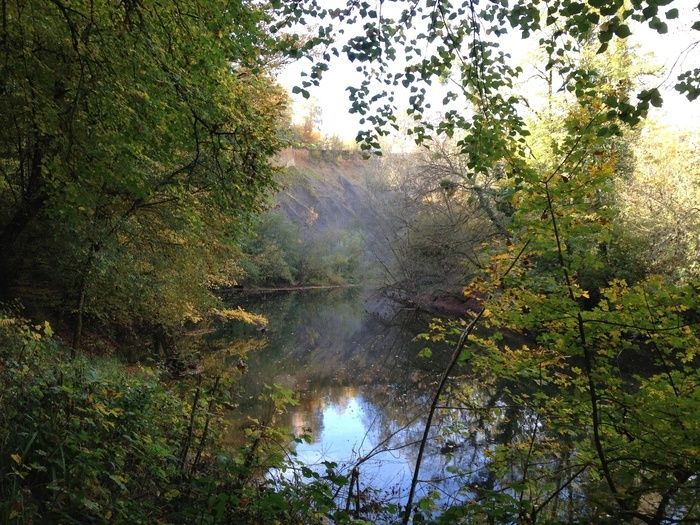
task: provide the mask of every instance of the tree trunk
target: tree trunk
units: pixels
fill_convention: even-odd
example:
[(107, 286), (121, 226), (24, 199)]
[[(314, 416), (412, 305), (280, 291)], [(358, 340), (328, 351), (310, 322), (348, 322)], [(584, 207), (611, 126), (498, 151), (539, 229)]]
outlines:
[[(30, 164), (26, 183), (22, 189), (22, 199), (17, 208), (12, 215), (10, 220), (0, 229), (0, 253), (4, 255), (0, 259), (0, 298), (8, 299), (12, 283), (16, 276), (16, 262), (9, 254), (13, 254), (16, 241), (29, 224), (39, 213), (47, 200), (47, 196), (43, 189), (42, 170), (44, 140), (39, 138), (35, 142)], [(24, 160), (20, 159), (21, 164)]]
[(480, 207), (484, 212), (493, 226), (502, 238), (506, 239), (510, 239), (510, 234), (507, 229), (503, 224), (486, 196), (484, 188), (478, 186), (474, 186), (473, 189), (478, 201)]

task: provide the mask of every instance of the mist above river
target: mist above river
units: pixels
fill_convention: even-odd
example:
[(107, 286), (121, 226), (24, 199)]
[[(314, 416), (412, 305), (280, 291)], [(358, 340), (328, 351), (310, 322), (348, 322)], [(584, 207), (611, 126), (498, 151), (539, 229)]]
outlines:
[[(417, 357), (422, 345), (414, 337), (427, 329), (431, 316), (392, 304), (372, 293), (356, 289), (259, 294), (247, 297), (241, 302), (247, 310), (266, 315), (270, 321), (265, 331), (232, 325), (216, 335), (230, 341), (244, 341), (253, 348), (246, 356), (247, 369), (240, 381), (238, 408), (231, 414), (234, 431), (240, 433), (251, 420), (263, 421), (272, 416), (269, 403), (259, 399), (271, 387), (281, 387), (294, 392), (296, 402), (274, 424), (289, 431), (288, 447), (296, 461), (320, 472), (331, 462), (337, 465), (337, 472), (348, 475), (356, 468), (362, 493), (383, 503), (403, 504), (409, 488), (428, 407), (444, 365), (451, 351), (448, 345), (436, 346), (430, 359)], [(421, 471), (419, 496), (435, 490), (443, 503), (470, 498), (463, 490), (466, 476), (470, 481), (487, 479), (484, 451), (492, 437), (489, 432), (473, 431), (479, 424), (469, 411), (446, 408), (437, 412)], [(273, 475), (292, 476), (295, 470), (275, 471)], [(292, 436), (305, 437), (294, 442)], [(489, 392), (476, 392), (488, 396)]]

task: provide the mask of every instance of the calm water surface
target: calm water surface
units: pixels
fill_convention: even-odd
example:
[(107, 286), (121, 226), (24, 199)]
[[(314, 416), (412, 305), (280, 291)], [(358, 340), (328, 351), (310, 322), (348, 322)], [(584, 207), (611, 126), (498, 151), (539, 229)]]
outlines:
[[(424, 343), (415, 341), (415, 335), (427, 331), (432, 317), (397, 307), (371, 293), (355, 289), (279, 293), (253, 296), (231, 302), (269, 318), (269, 328), (264, 332), (236, 323), (226, 323), (214, 337), (238, 351), (231, 353), (231, 366), (240, 365), (238, 355), (246, 354), (247, 370), (241, 378), (237, 406), (232, 412), (231, 442), (243, 443), (243, 429), (253, 417), (266, 422), (271, 404), (258, 400), (268, 385), (278, 385), (292, 391), (299, 402), (275, 422), (288, 431), (289, 439), (284, 445), (294, 452), (296, 461), (324, 473), (324, 462), (337, 463), (337, 471), (350, 477), (351, 471), (359, 472), (360, 501), (349, 499), (347, 485), (337, 492), (338, 504), (354, 510), (376, 523), (385, 520), (373, 511), (371, 502), (405, 504), (429, 404), (453, 348), (431, 344), (433, 355), (429, 360), (417, 357)], [(498, 471), (490, 471), (490, 456), (498, 444), (500, 452), (531, 443), (534, 435), (544, 435), (538, 415), (510, 400), (509, 392), (531, 393), (530, 386), (495, 380), (475, 385), (467, 370), (458, 367), (436, 413), (420, 473), (417, 498), (433, 492), (438, 508), (476, 500), (486, 504), (500, 496), (518, 498), (517, 486), (524, 476), (519, 455)], [(588, 479), (582, 478), (559, 492), (553, 511), (571, 522), (578, 512), (586, 523)], [(559, 484), (576, 467), (567, 465), (571, 456), (539, 459), (544, 468), (557, 469)], [(269, 479), (287, 479), (300, 469), (268, 472)], [(310, 435), (307, 441), (294, 441), (291, 436)]]
[[(235, 416), (243, 425), (249, 417), (264, 418), (269, 408), (257, 399), (267, 386), (275, 384), (292, 390), (299, 401), (276, 423), (297, 435), (310, 434), (310, 442), (290, 443), (300, 461), (320, 470), (323, 461), (333, 461), (346, 473), (357, 465), (361, 489), (374, 488), (376, 498), (401, 504), (407, 495), (430, 400), (450, 352), (450, 347), (433, 347), (433, 357), (429, 360), (416, 356), (424, 345), (413, 338), (427, 329), (430, 316), (392, 306), (374, 294), (356, 289), (277, 293), (249, 296), (234, 303), (269, 318), (269, 328), (263, 333), (252, 328), (230, 327), (219, 335), (234, 344), (245, 345), (253, 349), (247, 353), (247, 370), (242, 379), (240, 405)], [(468, 481), (485, 476), (483, 452), (486, 435), (475, 428), (473, 417), (464, 410), (445, 409), (438, 411), (421, 471), (419, 493), (437, 490), (443, 503), (467, 497), (459, 491)]]

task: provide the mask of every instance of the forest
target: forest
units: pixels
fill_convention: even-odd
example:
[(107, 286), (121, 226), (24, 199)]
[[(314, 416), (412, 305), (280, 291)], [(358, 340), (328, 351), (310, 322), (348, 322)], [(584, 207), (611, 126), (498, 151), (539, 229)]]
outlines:
[[(687, 0), (29, 0), (0, 0), (0, 521), (9, 524), (650, 524), (700, 523), (700, 7)], [(353, 141), (324, 132), (321, 111), (313, 102), (334, 74), (342, 76), (343, 99), (333, 103)], [(289, 70), (298, 72), (290, 86), (282, 80)]]

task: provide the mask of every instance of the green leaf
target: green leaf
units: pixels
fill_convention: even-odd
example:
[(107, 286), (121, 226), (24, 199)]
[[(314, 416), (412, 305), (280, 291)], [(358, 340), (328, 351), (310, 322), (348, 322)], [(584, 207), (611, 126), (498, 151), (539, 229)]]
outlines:
[(427, 359), (431, 358), (433, 354), (432, 350), (428, 347), (425, 347), (418, 352), (418, 357)]
[(664, 34), (668, 32), (668, 28), (667, 24), (657, 17), (653, 17), (649, 23), (649, 27), (656, 30), (660, 34)]
[(460, 354), (458, 358), (458, 362), (459, 364), (463, 364), (467, 362), (471, 357), (471, 352), (467, 349), (463, 349)]
[(632, 34), (630, 29), (627, 25), (623, 24), (622, 24), (615, 27), (614, 30), (615, 35), (623, 39), (628, 37)]
[(125, 484), (127, 480), (123, 476), (115, 474), (111, 474), (110, 473), (109, 478), (117, 484), (121, 490), (126, 491), (127, 489), (126, 485)]

